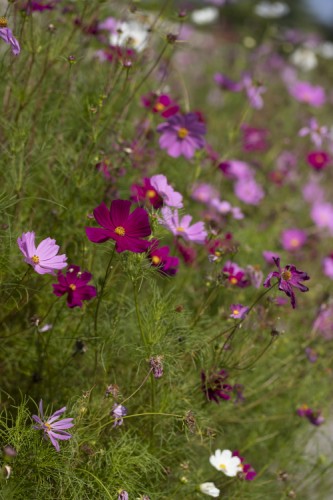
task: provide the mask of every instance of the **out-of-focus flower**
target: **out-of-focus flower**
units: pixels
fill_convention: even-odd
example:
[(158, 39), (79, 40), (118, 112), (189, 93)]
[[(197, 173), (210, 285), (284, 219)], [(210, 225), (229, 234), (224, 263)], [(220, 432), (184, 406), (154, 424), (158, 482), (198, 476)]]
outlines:
[(233, 457), (237, 457), (240, 459), (241, 463), (242, 471), (238, 473), (239, 477), (248, 481), (250, 481), (254, 480), (257, 475), (257, 474), (253, 467), (249, 464), (244, 463), (244, 457), (240, 456), (238, 450), (234, 450), (232, 454)]
[(296, 306), (296, 298), (293, 289), (294, 287), (302, 292), (307, 292), (309, 289), (300, 281), (305, 281), (310, 279), (307, 273), (302, 271), (297, 270), (294, 265), (288, 265), (281, 269), (280, 264), (280, 258), (274, 258), (273, 260), (278, 268), (278, 272), (276, 271), (269, 273), (263, 285), (264, 287), (269, 288), (271, 285), (270, 281), (274, 277), (278, 278), (279, 287), (278, 285), (279, 290), (284, 292), (290, 298), (292, 307), (295, 308)]
[(221, 73), (216, 73), (214, 76), (214, 80), (215, 82), (221, 89), (233, 92), (239, 92), (243, 89), (243, 85), (242, 82), (236, 82), (231, 79), (225, 75)]
[(219, 10), (215, 7), (207, 7), (205, 8), (199, 9), (192, 11), (191, 16), (191, 21), (198, 25), (203, 25), (210, 24), (216, 21), (219, 17)]
[(318, 332), (327, 340), (333, 340), (333, 302), (329, 302), (331, 303), (321, 305), (320, 310), (314, 322), (313, 326), (313, 330), (318, 333)]
[(305, 354), (306, 354), (308, 360), (312, 363), (316, 362), (318, 358), (318, 356), (317, 352), (313, 349), (309, 347), (308, 346), (305, 350)]
[(112, 408), (111, 415), (115, 420), (113, 426), (114, 427), (121, 426), (123, 423), (123, 417), (127, 415), (128, 411), (126, 407), (125, 407), (120, 404), (115, 403)]
[(65, 277), (62, 272), (58, 272), (58, 283), (53, 285), (53, 293), (57, 296), (61, 296), (67, 293), (67, 304), (69, 308), (82, 307), (82, 300), (90, 300), (97, 295), (96, 288), (88, 283), (92, 278), (91, 274), (87, 272), (82, 272), (79, 266), (72, 265), (68, 267)]
[(151, 245), (148, 251), (148, 256), (153, 266), (157, 267), (160, 272), (167, 275), (172, 276), (176, 274), (178, 270), (179, 264), (179, 258), (169, 255), (170, 251), (169, 246), (158, 247), (158, 240), (152, 240)]
[(202, 390), (207, 400), (212, 401), (219, 403), (221, 399), (224, 400), (229, 400), (231, 396), (230, 394), (234, 388), (231, 385), (226, 383), (229, 376), (228, 372), (223, 369), (221, 371), (215, 372), (208, 376), (206, 374), (202, 369), (202, 373), (201, 371)]
[(128, 47), (133, 49), (138, 52), (140, 52), (144, 50), (148, 43), (149, 33), (149, 26), (140, 23), (135, 21), (131, 21), (129, 22), (123, 22), (118, 25), (116, 31), (110, 30), (110, 45), (115, 46)]
[(3, 468), (2, 473), (3, 471), (6, 481), (11, 476), (12, 468), (12, 467), (8, 465), (4, 465)]
[(163, 207), (161, 211), (163, 217), (159, 219), (160, 224), (167, 228), (169, 230), (176, 236), (180, 236), (186, 241), (191, 241), (200, 244), (204, 244), (207, 234), (202, 221), (196, 223), (190, 226), (192, 220), (192, 216), (188, 215), (184, 215), (180, 220), (179, 217), (178, 210), (176, 209), (172, 211), (169, 207)]
[(329, 131), (327, 126), (320, 126), (315, 118), (310, 118), (308, 126), (304, 127), (299, 130), (298, 135), (302, 137), (308, 135), (310, 135), (311, 140), (318, 149), (322, 146), (324, 139), (329, 138)]
[(306, 103), (314, 107), (320, 107), (325, 104), (326, 100), (325, 90), (320, 85), (314, 86), (308, 82), (302, 81), (297, 81), (289, 86), (289, 92), (297, 101)]
[(330, 203), (318, 202), (313, 205), (311, 212), (311, 217), (314, 222), (318, 228), (323, 229), (327, 228), (332, 235), (333, 233), (333, 205)]
[(231, 312), (230, 317), (236, 319), (244, 319), (247, 314), (249, 310), (249, 307), (245, 306), (244, 306), (241, 304), (232, 304), (230, 307)]
[(16, 456), (17, 456), (17, 452), (14, 447), (13, 447), (9, 445), (5, 445), (3, 449), (3, 453), (8, 457), (12, 458)]
[(238, 473), (242, 471), (242, 467), (240, 458), (236, 456), (232, 456), (232, 452), (229, 450), (223, 450), (217, 449), (213, 455), (211, 455), (209, 460), (212, 466), (216, 468), (217, 470), (222, 472), (226, 475), (230, 477), (235, 477)]
[(192, 194), (191, 197), (195, 200), (204, 203), (209, 204), (211, 200), (212, 199), (218, 196), (218, 190), (213, 186), (209, 184), (205, 183), (202, 183), (195, 185), (192, 190)]
[(259, 266), (246, 265), (246, 274), (252, 286), (253, 286), (258, 289), (261, 286), (263, 278), (263, 273), (260, 268)]
[(248, 98), (249, 103), (252, 108), (257, 109), (262, 109), (264, 104), (262, 94), (266, 92), (266, 87), (259, 82), (254, 81), (249, 75), (244, 75), (242, 79), (242, 84)]
[(273, 265), (275, 264), (275, 259), (278, 258), (279, 258), (279, 254), (277, 252), (267, 251), (263, 251), (262, 254), (265, 260), (268, 264)]
[(305, 404), (302, 405), (302, 406), (297, 409), (297, 414), (302, 417), (304, 417), (308, 419), (310, 423), (316, 426), (319, 426), (325, 422), (325, 418), (321, 415), (321, 411), (319, 410), (314, 410), (310, 408)]
[(287, 229), (282, 232), (281, 237), (281, 242), (284, 249), (291, 252), (299, 250), (307, 241), (307, 237), (306, 232), (302, 230), (297, 228)]
[(333, 279), (333, 253), (328, 256), (324, 258), (322, 263), (323, 265), (323, 271), (325, 275), (331, 279)]
[(269, 133), (267, 129), (254, 128), (247, 124), (242, 124), (241, 128), (243, 135), (243, 149), (245, 152), (260, 151), (264, 151), (268, 149), (267, 137)]
[(39, 328), (38, 329), (39, 332), (42, 333), (46, 332), (52, 329), (53, 328), (53, 324), (50, 324), (48, 323)]
[(197, 149), (202, 149), (205, 145), (205, 141), (204, 136), (206, 132), (206, 127), (204, 123), (200, 121), (196, 113), (180, 114), (172, 116), (165, 122), (158, 125), (157, 130), (161, 135), (159, 142), (161, 148), (167, 150), (168, 155), (175, 158), (181, 156), (181, 155), (188, 159), (193, 157)]
[(41, 241), (37, 247), (35, 245), (35, 233), (33, 232), (22, 233), (22, 236), (17, 239), (17, 243), (21, 252), (22, 252), (25, 258), (24, 260), (27, 264), (31, 265), (38, 274), (55, 274), (55, 270), (62, 269), (67, 266), (67, 257), (65, 254), (57, 255), (60, 247), (57, 245), (55, 240), (49, 237)]
[(20, 54), (20, 45), (18, 41), (14, 36), (10, 28), (7, 27), (7, 19), (4, 17), (0, 17), (0, 39), (2, 39), (5, 43), (10, 45), (11, 47), (12, 52), (15, 56)]
[(254, 205), (259, 205), (261, 201), (264, 197), (264, 192), (261, 186), (253, 179), (247, 180), (241, 180), (236, 182), (234, 186), (234, 192), (238, 199), (247, 204)]
[(261, 17), (269, 19), (276, 19), (284, 16), (288, 14), (290, 10), (288, 5), (283, 2), (272, 2), (262, 1), (257, 4), (254, 9), (255, 14)]
[(235, 263), (230, 261), (227, 261), (224, 266), (222, 270), (223, 274), (226, 276), (229, 283), (234, 286), (239, 286), (237, 287), (243, 288), (249, 285), (249, 281), (247, 280), (245, 270), (240, 267)]
[(329, 155), (324, 151), (311, 151), (307, 156), (307, 160), (309, 164), (314, 170), (319, 171), (323, 170), (331, 161), (331, 159)]
[(290, 55), (290, 61), (295, 65), (301, 69), (305, 71), (310, 71), (318, 66), (318, 61), (315, 52), (311, 48), (305, 47), (299, 47)]
[(160, 114), (163, 118), (168, 118), (178, 113), (180, 108), (178, 104), (174, 101), (171, 98), (168, 94), (164, 94), (158, 95), (152, 92), (144, 96), (142, 96), (141, 101), (144, 106), (152, 110), (152, 112)]
[(333, 59), (333, 43), (330, 41), (324, 41), (317, 46), (316, 51), (318, 55), (326, 59)]
[(34, 415), (32, 416), (33, 420), (38, 424), (32, 427), (37, 430), (44, 430), (44, 436), (49, 438), (56, 451), (60, 451), (59, 444), (57, 440), (67, 440), (73, 436), (64, 430), (68, 429), (74, 426), (72, 422), (74, 418), (68, 418), (59, 420), (59, 418), (66, 410), (66, 406), (58, 410), (52, 415), (47, 420), (44, 416), (43, 409), (43, 403), (40, 399), (39, 408), (39, 412), (40, 416)]
[(119, 492), (118, 499), (116, 500), (129, 500), (129, 496), (127, 492), (124, 490), (123, 490)]
[(220, 491), (215, 485), (213, 482), (208, 482), (200, 484), (199, 488), (202, 493), (212, 497), (217, 498), (219, 497)]
[(142, 208), (136, 208), (131, 214), (130, 211), (131, 202), (126, 200), (114, 200), (111, 203), (110, 211), (104, 203), (94, 209), (94, 215), (95, 219), (102, 228), (86, 227), (86, 233), (89, 240), (95, 243), (102, 243), (110, 239), (115, 240), (115, 248), (118, 253), (128, 250), (137, 253), (141, 253), (147, 250), (151, 243), (143, 239), (151, 234), (151, 229), (149, 223), (148, 213)]
[(254, 174), (250, 166), (245, 162), (237, 160), (228, 160), (220, 163), (219, 168), (228, 179), (235, 180), (249, 180), (253, 178)]
[(311, 204), (314, 204), (319, 202), (322, 203), (324, 202), (325, 195), (324, 191), (318, 182), (318, 179), (312, 177), (305, 185), (302, 190), (302, 193), (305, 200), (306, 201)]

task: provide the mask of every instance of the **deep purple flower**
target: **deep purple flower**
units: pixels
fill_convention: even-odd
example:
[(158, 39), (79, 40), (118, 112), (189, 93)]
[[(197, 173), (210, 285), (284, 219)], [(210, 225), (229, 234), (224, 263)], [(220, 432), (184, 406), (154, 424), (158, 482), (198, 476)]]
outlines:
[(27, 264), (31, 265), (38, 274), (55, 274), (55, 270), (62, 269), (67, 266), (67, 257), (65, 254), (57, 255), (60, 247), (56, 243), (55, 239), (47, 238), (42, 240), (36, 248), (35, 243), (35, 232), (28, 232), (23, 234), (17, 240), (18, 245), (25, 258), (24, 260)]
[(202, 149), (205, 145), (205, 141), (204, 136), (206, 132), (206, 127), (204, 123), (200, 121), (196, 113), (190, 113), (186, 114), (179, 114), (172, 116), (165, 122), (158, 125), (157, 130), (161, 135), (159, 142), (161, 148), (166, 149), (169, 156), (176, 158), (182, 155), (186, 158), (189, 159), (193, 157), (197, 149)]
[(310, 408), (305, 404), (302, 405), (302, 406), (297, 409), (297, 413), (299, 416), (307, 418), (312, 425), (319, 426), (324, 423), (325, 419), (324, 418), (321, 414), (321, 410), (314, 410)]
[(281, 235), (281, 239), (282, 247), (286, 250), (291, 252), (299, 250), (307, 241), (307, 237), (306, 232), (302, 230), (297, 228), (287, 229), (283, 231)]
[(159, 242), (155, 239), (156, 240), (152, 240), (151, 245), (148, 252), (148, 256), (153, 266), (157, 267), (160, 272), (167, 275), (172, 276), (176, 274), (178, 270), (179, 264), (179, 258), (175, 257), (169, 255), (170, 249), (168, 246), (158, 247)]
[(236, 319), (244, 319), (247, 314), (249, 310), (249, 307), (245, 306), (244, 306), (241, 304), (232, 304), (230, 307), (231, 312), (230, 317)]
[(123, 424), (123, 417), (127, 415), (128, 411), (126, 407), (125, 407), (120, 404), (115, 403), (112, 408), (111, 415), (115, 420), (114, 423), (113, 427), (120, 426)]
[(324, 151), (311, 151), (307, 156), (307, 161), (312, 168), (316, 171), (320, 171), (322, 170), (330, 163), (331, 159), (329, 155)]
[(289, 92), (296, 100), (300, 102), (304, 102), (312, 106), (316, 107), (320, 107), (325, 103), (326, 99), (325, 90), (320, 86), (316, 86), (312, 85), (308, 82), (302, 81), (297, 81), (289, 86)]
[(198, 244), (204, 244), (207, 234), (207, 233), (204, 227), (204, 223), (200, 221), (190, 226), (192, 220), (192, 216), (188, 215), (184, 215), (180, 220), (179, 217), (178, 211), (176, 208), (173, 212), (169, 207), (163, 207), (161, 211), (162, 213), (162, 218), (159, 219), (160, 224), (161, 224), (169, 230), (176, 236), (180, 236), (186, 241), (191, 241)]
[(228, 281), (231, 285), (240, 287), (241, 288), (247, 287), (249, 285), (249, 281), (247, 280), (245, 270), (240, 267), (235, 263), (230, 261), (227, 261), (224, 266), (222, 270), (223, 274), (227, 276)]
[(142, 96), (141, 101), (144, 107), (151, 109), (155, 113), (159, 113), (163, 118), (168, 118), (178, 113), (180, 108), (178, 104), (174, 101), (171, 98), (168, 94), (157, 95), (152, 92), (144, 96)]
[(0, 17), (0, 37), (5, 43), (10, 45), (11, 47), (12, 52), (15, 56), (19, 54), (20, 52), (20, 45), (18, 41), (13, 35), (12, 31), (7, 26), (7, 22), (6, 18), (2, 17)]
[(233, 92), (238, 92), (242, 90), (243, 86), (241, 82), (236, 82), (231, 79), (225, 75), (221, 73), (216, 73), (214, 76), (214, 80), (215, 82), (221, 89)]
[(279, 290), (285, 292), (287, 296), (291, 299), (291, 304), (294, 309), (296, 306), (296, 298), (294, 293), (293, 288), (297, 288), (302, 292), (307, 292), (309, 289), (300, 281), (305, 281), (310, 279), (307, 273), (302, 271), (297, 270), (294, 265), (288, 265), (281, 269), (280, 264), (280, 258), (273, 258), (275, 263), (278, 268), (278, 272), (276, 271), (269, 273), (263, 285), (264, 287), (269, 288), (271, 285), (270, 281), (274, 277), (278, 278), (279, 287), (278, 285)]
[(94, 209), (94, 215), (95, 219), (102, 228), (86, 227), (86, 233), (89, 240), (95, 243), (102, 243), (110, 239), (114, 240), (116, 244), (115, 248), (118, 253), (128, 250), (137, 253), (141, 253), (147, 250), (151, 243), (143, 239), (151, 234), (151, 229), (149, 223), (148, 213), (142, 208), (137, 208), (130, 214), (131, 202), (126, 200), (114, 200), (111, 203), (110, 211), (104, 203)]
[(81, 272), (80, 267), (75, 265), (69, 265), (65, 277), (62, 272), (58, 272), (58, 284), (53, 284), (53, 293), (58, 296), (61, 296), (67, 293), (67, 303), (68, 307), (73, 308), (77, 306), (82, 308), (82, 300), (89, 300), (96, 296), (96, 289), (94, 286), (86, 284), (91, 280), (92, 276), (89, 272)]
[(207, 400), (214, 401), (218, 404), (222, 400), (229, 400), (231, 396), (230, 394), (234, 387), (224, 382), (228, 379), (229, 375), (227, 371), (222, 369), (216, 373), (211, 374), (210, 376), (206, 376), (206, 374), (202, 369), (201, 376), (202, 385), (201, 387)]
[(267, 137), (269, 133), (268, 130), (259, 128), (252, 127), (247, 124), (242, 124), (241, 128), (243, 135), (243, 149), (245, 152), (260, 151), (264, 151), (268, 149)]
[(45, 3), (45, 1), (29, 0), (26, 5), (21, 9), (24, 10), (28, 13), (35, 12), (42, 12), (46, 10), (50, 10), (54, 9), (56, 4), (59, 0), (54, 0), (50, 2)]
[(240, 456), (238, 450), (234, 450), (236, 451), (233, 451), (232, 456), (235, 456), (239, 458), (241, 462), (242, 471), (238, 474), (239, 477), (248, 481), (250, 481), (254, 480), (257, 475), (257, 474), (253, 467), (249, 464), (244, 463), (244, 457)]
[(31, 416), (38, 425), (33, 426), (34, 429), (44, 431), (44, 436), (49, 438), (56, 451), (60, 451), (59, 444), (57, 440), (67, 440), (73, 436), (64, 430), (68, 429), (74, 426), (72, 422), (74, 418), (68, 418), (58, 421), (59, 417), (66, 411), (66, 406), (58, 410), (46, 420), (44, 416), (43, 409), (43, 403), (40, 399), (39, 407), (39, 411), (40, 417), (36, 415)]

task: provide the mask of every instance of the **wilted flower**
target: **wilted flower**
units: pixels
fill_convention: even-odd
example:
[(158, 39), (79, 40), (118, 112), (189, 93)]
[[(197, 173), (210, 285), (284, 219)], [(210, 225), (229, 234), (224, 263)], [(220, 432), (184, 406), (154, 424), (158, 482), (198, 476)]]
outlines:
[(166, 149), (169, 156), (177, 158), (182, 155), (186, 158), (189, 159), (193, 157), (197, 149), (202, 149), (205, 145), (205, 141), (204, 136), (206, 132), (206, 127), (204, 123), (200, 121), (196, 113), (190, 113), (186, 114), (178, 114), (171, 117), (165, 122), (158, 125), (157, 130), (161, 135), (159, 142), (161, 148)]
[(190, 226), (192, 220), (192, 216), (188, 215), (184, 215), (180, 220), (179, 217), (178, 210), (176, 209), (172, 211), (169, 207), (163, 207), (161, 211), (163, 217), (159, 219), (160, 224), (162, 225), (172, 232), (176, 236), (180, 236), (186, 241), (191, 241), (198, 244), (204, 244), (205, 240), (207, 236), (207, 233), (204, 227), (204, 223), (200, 221)]
[(56, 451), (60, 451), (59, 444), (57, 440), (67, 440), (73, 436), (64, 430), (73, 427), (73, 418), (68, 418), (58, 421), (59, 417), (66, 411), (66, 406), (57, 411), (46, 420), (44, 416), (43, 409), (43, 403), (40, 399), (39, 407), (39, 411), (40, 417), (34, 414), (32, 417), (38, 425), (33, 426), (34, 429), (44, 431), (44, 436), (49, 438)]
[(55, 239), (47, 238), (40, 242), (37, 249), (35, 245), (35, 232), (28, 232), (23, 234), (17, 240), (18, 245), (25, 258), (24, 260), (27, 264), (31, 265), (38, 274), (55, 274), (55, 270), (62, 269), (67, 266), (67, 257), (65, 254), (57, 255), (60, 247), (56, 243)]
[(277, 277), (279, 285), (278, 288), (285, 293), (290, 298), (292, 307), (295, 308), (296, 306), (296, 298), (293, 289), (294, 288), (298, 289), (302, 292), (306, 292), (309, 290), (306, 286), (301, 283), (301, 281), (309, 280), (310, 278), (306, 272), (301, 271), (297, 270), (294, 265), (288, 265), (281, 269), (280, 264), (280, 258), (273, 258), (275, 263), (278, 268), (278, 272), (276, 271), (269, 273), (265, 281), (264, 282), (263, 286), (267, 288), (271, 286), (270, 282), (273, 277)]
[(202, 493), (212, 497), (217, 498), (219, 497), (220, 491), (215, 485), (213, 482), (208, 482), (200, 484), (199, 488)]
[(4, 17), (0, 17), (0, 37), (3, 41), (11, 46), (12, 53), (17, 56), (20, 52), (20, 46), (18, 41), (13, 35), (12, 31), (7, 26), (7, 19)]
[(230, 385), (225, 383), (229, 376), (228, 372), (223, 369), (221, 371), (215, 372), (208, 376), (206, 374), (202, 369), (201, 376), (202, 385), (201, 387), (207, 400), (212, 401), (219, 403), (221, 399), (225, 400), (229, 400), (231, 396), (230, 394), (234, 388)]
[(131, 214), (130, 211), (131, 202), (126, 200), (114, 200), (111, 203), (110, 211), (104, 203), (94, 209), (94, 216), (101, 228), (86, 227), (86, 233), (89, 240), (95, 243), (102, 243), (110, 239), (116, 242), (115, 248), (118, 253), (128, 250), (137, 253), (141, 253), (147, 250), (151, 243), (143, 239), (151, 234), (151, 229), (149, 223), (148, 213), (142, 208), (136, 208)]
[(120, 426), (123, 424), (123, 419), (122, 417), (126, 416), (128, 412), (127, 408), (123, 406), (120, 404), (115, 403), (112, 408), (111, 415), (115, 420), (114, 423), (113, 427)]
[(163, 357), (162, 355), (158, 355), (156, 356), (152, 356), (150, 359), (150, 365), (152, 369), (153, 376), (157, 379), (162, 377), (163, 375)]
[(209, 460), (212, 466), (216, 468), (217, 470), (222, 472), (226, 475), (230, 477), (236, 477), (237, 473), (242, 471), (241, 459), (237, 456), (232, 456), (232, 452), (229, 450), (223, 450), (217, 449), (214, 455), (211, 455)]
[(53, 285), (53, 293), (57, 296), (61, 296), (67, 293), (67, 304), (69, 308), (82, 307), (82, 300), (89, 300), (96, 296), (96, 287), (87, 284), (92, 278), (91, 274), (87, 272), (81, 272), (80, 266), (72, 265), (68, 267), (65, 277), (62, 272), (58, 272), (58, 283)]

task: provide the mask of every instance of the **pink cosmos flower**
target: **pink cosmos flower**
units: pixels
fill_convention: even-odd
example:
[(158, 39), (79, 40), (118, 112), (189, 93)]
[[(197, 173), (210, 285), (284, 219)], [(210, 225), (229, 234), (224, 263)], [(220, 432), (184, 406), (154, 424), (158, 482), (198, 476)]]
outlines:
[(326, 102), (326, 98), (325, 91), (321, 86), (316, 86), (312, 85), (308, 82), (298, 81), (293, 84), (289, 86), (289, 92), (296, 100), (300, 102), (304, 102), (314, 107), (320, 107)]
[(40, 417), (34, 414), (32, 417), (36, 423), (38, 424), (32, 427), (36, 430), (44, 430), (44, 438), (48, 437), (58, 453), (60, 450), (59, 444), (57, 440), (67, 440), (73, 436), (64, 430), (75, 426), (72, 422), (74, 418), (68, 418), (58, 421), (59, 417), (66, 411), (66, 406), (58, 410), (50, 417), (46, 420), (44, 416), (43, 409), (43, 403), (41, 399), (39, 405), (39, 409)]
[(95, 219), (102, 228), (86, 227), (86, 233), (89, 240), (95, 243), (102, 243), (110, 239), (115, 240), (115, 248), (118, 253), (128, 250), (138, 254), (144, 252), (150, 247), (150, 242), (143, 239), (151, 234), (151, 229), (149, 223), (148, 213), (142, 208), (137, 208), (130, 214), (131, 202), (126, 200), (114, 200), (111, 203), (110, 211), (104, 203), (94, 209), (94, 215)]
[(12, 52), (15, 56), (20, 54), (20, 45), (18, 41), (14, 36), (11, 30), (7, 26), (7, 22), (6, 18), (2, 17), (0, 19), (0, 37), (5, 43), (10, 45), (11, 47)]
[(324, 202), (324, 200), (325, 196), (324, 191), (318, 182), (318, 179), (312, 178), (310, 178), (310, 179), (304, 187), (303, 186), (302, 192), (304, 199), (309, 203), (314, 204), (320, 202), (320, 203)]
[(331, 302), (329, 303), (321, 305), (319, 312), (314, 322), (313, 326), (313, 330), (317, 333), (319, 332), (326, 340), (333, 340), (333, 303)]
[(317, 171), (321, 171), (322, 170), (330, 163), (331, 159), (329, 155), (324, 151), (311, 151), (307, 156), (307, 161), (312, 168)]
[(231, 312), (230, 317), (236, 319), (244, 319), (247, 314), (249, 310), (249, 307), (245, 306), (244, 306), (241, 304), (232, 304), (230, 307)]
[(159, 219), (159, 222), (176, 236), (180, 236), (186, 241), (191, 241), (198, 244), (204, 244), (207, 236), (207, 233), (204, 227), (204, 223), (201, 221), (194, 224), (190, 225), (192, 220), (192, 216), (188, 215), (184, 215), (180, 220), (179, 217), (178, 211), (176, 208), (173, 212), (169, 207), (163, 207), (161, 211), (162, 213), (162, 218)]
[(264, 104), (263, 99), (261, 95), (266, 92), (266, 87), (260, 83), (253, 80), (249, 75), (245, 75), (242, 80), (243, 85), (249, 101), (250, 106), (255, 109), (262, 109)]
[(24, 254), (24, 260), (27, 264), (31, 265), (38, 274), (55, 274), (55, 270), (62, 269), (67, 266), (67, 257), (65, 254), (57, 255), (60, 247), (56, 243), (55, 239), (47, 238), (40, 242), (37, 249), (35, 245), (35, 232), (28, 232), (23, 234), (17, 240), (20, 251)]
[(275, 264), (275, 259), (279, 258), (279, 254), (275, 252), (269, 251), (263, 251), (262, 254), (265, 260), (268, 264), (273, 265)]
[(310, 137), (312, 141), (317, 148), (319, 148), (322, 146), (324, 139), (328, 138), (329, 136), (328, 126), (320, 126), (315, 118), (311, 118), (309, 121), (309, 126), (305, 127), (302, 128), (298, 133), (298, 135), (302, 137), (308, 135), (310, 135)]
[(280, 258), (273, 259), (279, 271), (270, 272), (264, 282), (263, 286), (267, 288), (271, 287), (271, 280), (274, 276), (278, 279), (279, 287), (278, 285), (279, 290), (283, 291), (290, 298), (292, 307), (295, 308), (296, 306), (296, 298), (293, 289), (294, 288), (298, 289), (302, 292), (307, 292), (309, 289), (300, 281), (305, 281), (310, 279), (307, 273), (302, 271), (297, 270), (294, 265), (288, 265), (281, 269), (280, 264)]
[(264, 197), (264, 192), (261, 186), (253, 179), (248, 179), (250, 180), (245, 180), (237, 181), (234, 186), (234, 192), (238, 199), (242, 201), (247, 204), (254, 205), (259, 205), (261, 201)]
[(161, 148), (166, 149), (169, 156), (176, 158), (182, 155), (186, 158), (189, 159), (193, 157), (197, 149), (202, 149), (205, 145), (205, 141), (204, 136), (206, 132), (206, 126), (198, 117), (197, 113), (189, 113), (187, 114), (179, 114), (172, 116), (165, 122), (158, 125), (157, 130), (161, 135), (159, 142)]
[(323, 265), (323, 270), (325, 275), (331, 279), (333, 279), (333, 253), (326, 257), (324, 258), (322, 263)]
[(318, 228), (323, 229), (327, 228), (332, 235), (333, 233), (333, 205), (330, 203), (318, 202), (313, 205), (311, 212), (311, 217), (314, 222)]
[(267, 137), (269, 133), (268, 130), (252, 127), (246, 124), (242, 124), (241, 128), (243, 135), (243, 149), (245, 152), (260, 151), (264, 151), (268, 149)]
[(158, 194), (162, 199), (165, 205), (176, 208), (182, 208), (183, 206), (182, 199), (182, 195), (174, 190), (170, 184), (169, 186), (166, 176), (162, 175), (163, 174), (159, 174), (151, 177), (151, 184)]
[(223, 274), (227, 277), (228, 281), (231, 285), (240, 287), (241, 288), (247, 287), (249, 285), (249, 281), (247, 280), (245, 270), (237, 265), (236, 263), (229, 261), (227, 261), (224, 266), (222, 270)]
[(158, 247), (158, 240), (152, 240), (152, 243), (148, 253), (148, 257), (150, 260), (153, 266), (157, 267), (160, 272), (167, 275), (172, 276), (176, 274), (178, 270), (179, 264), (179, 258), (175, 257), (169, 255), (170, 249), (168, 246)]
[(94, 286), (86, 284), (91, 280), (92, 276), (89, 272), (81, 272), (80, 267), (72, 264), (68, 269), (65, 276), (60, 271), (58, 274), (58, 284), (53, 284), (53, 293), (58, 296), (61, 296), (67, 293), (67, 304), (69, 308), (82, 307), (82, 300), (89, 300), (96, 296), (96, 289)]
[(228, 160), (221, 162), (218, 166), (221, 171), (222, 171), (226, 178), (233, 180), (248, 180), (252, 179), (254, 175), (253, 171), (249, 165), (245, 162), (237, 160)]
[(214, 198), (218, 196), (218, 190), (213, 186), (209, 184), (203, 183), (202, 183), (195, 185), (193, 188), (191, 197), (195, 200), (199, 202), (208, 204), (212, 198)]
[(168, 118), (178, 113), (180, 109), (179, 105), (171, 99), (171, 97), (167, 94), (158, 95), (152, 92), (144, 96), (142, 96), (141, 101), (144, 107), (151, 109), (155, 113), (159, 113), (163, 118)]
[(307, 235), (303, 230), (296, 228), (292, 229), (287, 229), (282, 232), (281, 237), (281, 242), (284, 249), (291, 252), (299, 250), (305, 243), (307, 239)]

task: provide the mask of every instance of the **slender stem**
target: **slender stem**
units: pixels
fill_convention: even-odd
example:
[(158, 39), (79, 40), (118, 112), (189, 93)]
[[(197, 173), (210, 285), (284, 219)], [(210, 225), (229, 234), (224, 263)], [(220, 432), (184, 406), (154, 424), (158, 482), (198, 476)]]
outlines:
[(202, 314), (203, 314), (210, 303), (212, 298), (218, 287), (214, 287), (209, 293), (204, 304), (200, 307), (198, 312), (196, 316), (190, 326), (190, 328), (192, 328), (196, 325), (200, 318)]
[(152, 370), (152, 368), (151, 368), (140, 385), (139, 386), (133, 393), (124, 400), (122, 401), (121, 402), (122, 405), (127, 401), (133, 397), (143, 386), (148, 379), (150, 374), (151, 374)]
[(115, 247), (114, 245), (111, 255), (106, 271), (102, 285), (99, 293), (95, 312), (94, 321), (94, 332), (95, 336), (97, 336), (98, 324), (98, 315), (101, 301), (106, 283), (108, 279), (112, 262), (115, 252)]
[[(177, 418), (182, 419), (185, 417), (180, 415), (168, 413), (151, 412), (147, 412), (145, 413), (133, 414), (121, 417), (123, 418), (121, 419), (126, 419), (136, 417), (147, 416), (151, 416), (151, 415), (155, 416), (157, 415), (164, 416), (168, 416)], [(104, 425), (100, 427), (100, 430), (109, 425), (115, 422), (117, 419), (113, 419), (103, 424)]]
[(137, 283), (133, 282), (133, 289), (135, 306), (136, 314), (139, 328), (142, 342), (145, 347), (147, 348), (147, 342), (144, 331), (138, 303), (138, 297), (136, 284)]

